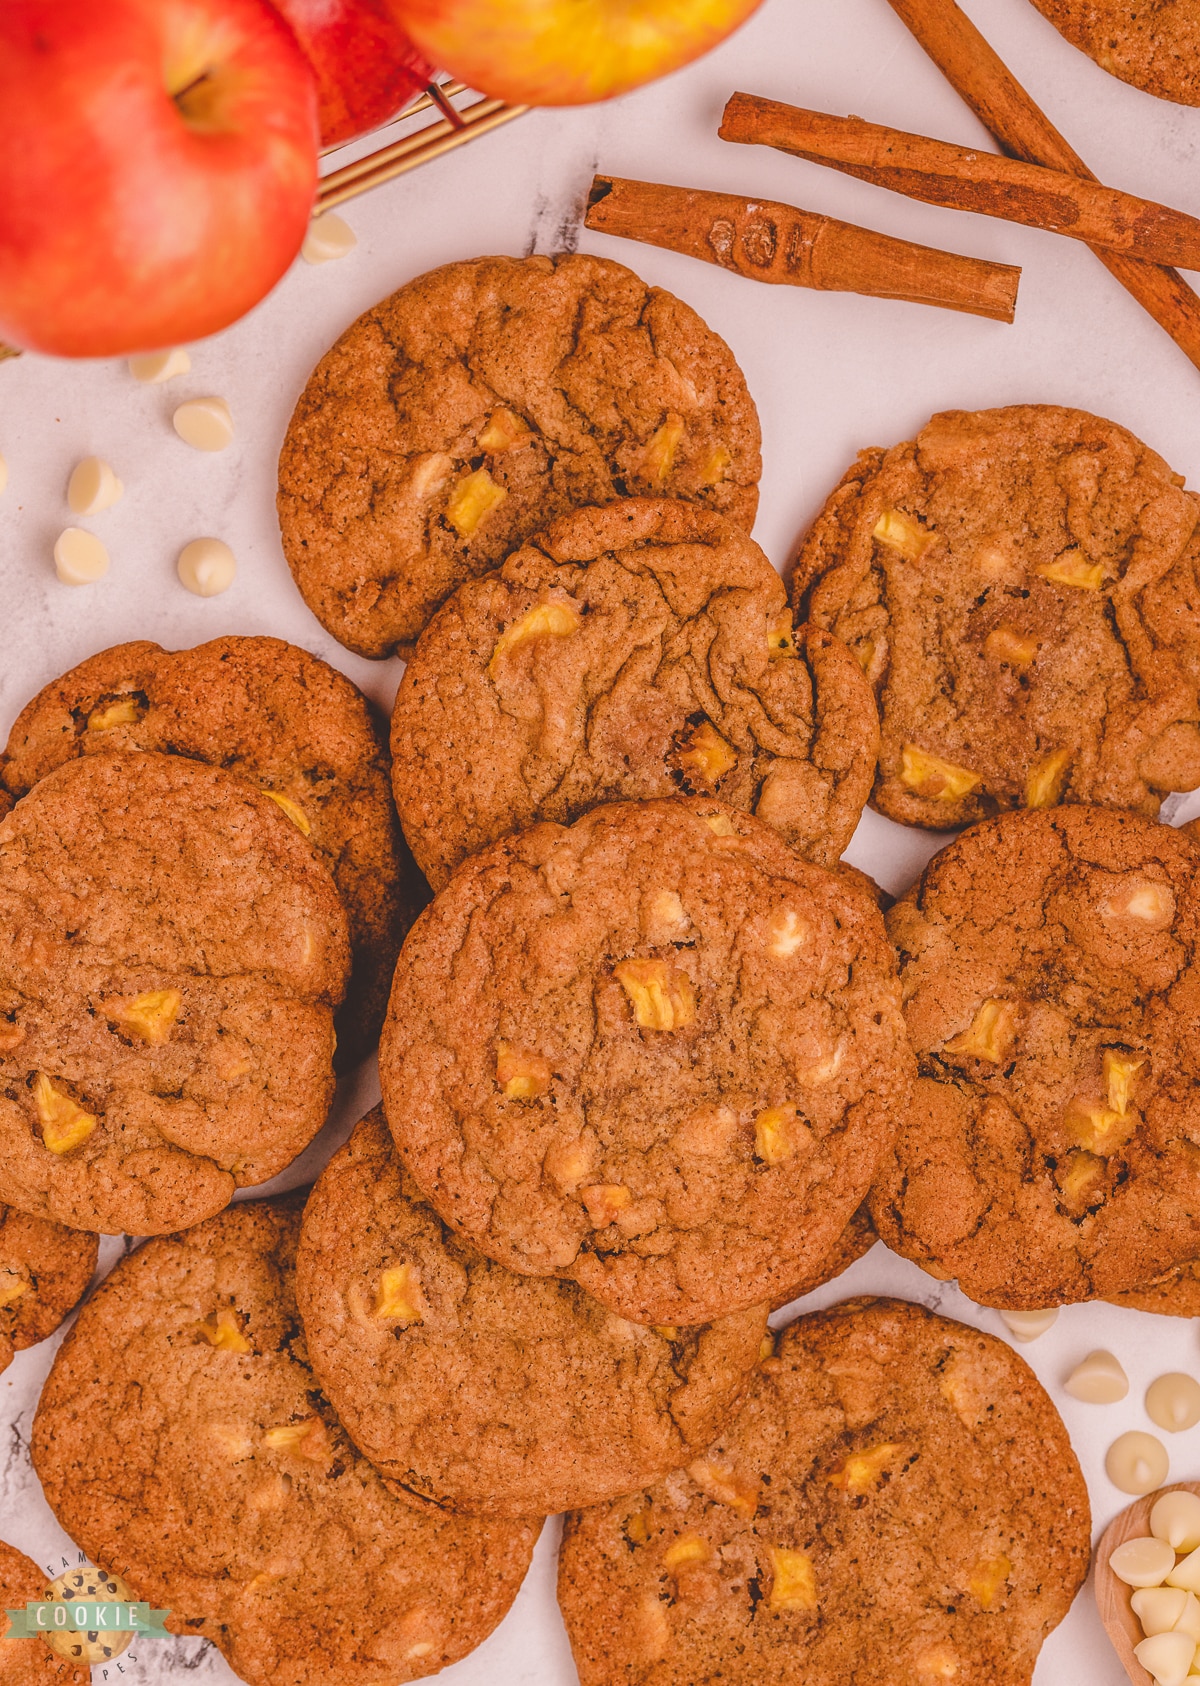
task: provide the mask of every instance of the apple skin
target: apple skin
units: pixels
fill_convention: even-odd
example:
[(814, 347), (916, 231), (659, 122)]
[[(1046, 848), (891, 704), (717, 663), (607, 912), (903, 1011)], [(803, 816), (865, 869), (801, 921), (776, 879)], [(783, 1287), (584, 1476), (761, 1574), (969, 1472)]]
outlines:
[(579, 104), (612, 98), (664, 75), (700, 57), (725, 38), (755, 11), (762, 0), (387, 0), (398, 18), (420, 49), (445, 70), (474, 89), (510, 104), (542, 106)]
[(229, 325), (261, 299), (287, 269), (300, 248), (310, 217), (317, 180), (317, 100), (313, 73), (289, 28), (262, 0), (4, 0), (0, 4), (0, 124), (10, 140), (0, 151), (0, 338), (22, 347), (72, 357), (126, 355), (195, 340)]
[(410, 41), (386, 0), (271, 0), (294, 31), (317, 76), (322, 147), (335, 147), (384, 123), (397, 114), (433, 78), (435, 71)]

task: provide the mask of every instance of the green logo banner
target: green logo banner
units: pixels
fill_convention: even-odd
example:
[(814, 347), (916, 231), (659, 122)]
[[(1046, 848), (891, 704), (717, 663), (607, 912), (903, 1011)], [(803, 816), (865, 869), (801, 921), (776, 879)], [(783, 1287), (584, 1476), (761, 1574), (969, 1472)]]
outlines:
[(169, 1637), (163, 1623), (170, 1613), (167, 1609), (155, 1610), (146, 1602), (129, 1603), (111, 1600), (80, 1599), (68, 1601), (30, 1602), (22, 1609), (8, 1609), (6, 1613), (11, 1624), (6, 1638), (23, 1638), (46, 1635), (52, 1632), (127, 1632), (142, 1635)]

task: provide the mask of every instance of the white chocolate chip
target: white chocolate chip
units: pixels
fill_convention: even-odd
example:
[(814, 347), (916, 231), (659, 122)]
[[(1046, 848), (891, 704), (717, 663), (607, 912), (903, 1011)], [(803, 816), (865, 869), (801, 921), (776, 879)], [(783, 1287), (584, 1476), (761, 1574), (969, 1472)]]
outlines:
[(1164, 1578), (1167, 1585), (1183, 1588), (1194, 1593), (1200, 1592), (1200, 1549), (1196, 1549), (1180, 1560)]
[(173, 425), (178, 436), (187, 444), (200, 451), (215, 452), (225, 449), (233, 440), (234, 428), (228, 404), (221, 398), (214, 396), (189, 400), (180, 405), (174, 412)]
[(1161, 1486), (1167, 1478), (1169, 1461), (1165, 1446), (1155, 1436), (1139, 1431), (1129, 1431), (1113, 1442), (1106, 1455), (1105, 1468), (1109, 1479), (1121, 1492), (1141, 1497)]
[(1146, 1636), (1151, 1637), (1158, 1633), (1171, 1631), (1184, 1613), (1188, 1598), (1195, 1596), (1182, 1589), (1159, 1586), (1135, 1590), (1130, 1601)]
[(1150, 1526), (1152, 1535), (1169, 1543), (1176, 1552), (1190, 1553), (1200, 1546), (1200, 1496), (1184, 1489), (1165, 1494), (1155, 1502), (1150, 1514)]
[(109, 556), (102, 542), (89, 532), (75, 527), (68, 527), (60, 535), (55, 544), (53, 553), (57, 577), (64, 584), (76, 586), (92, 583), (102, 578), (109, 569)]
[(191, 367), (190, 357), (186, 349), (177, 348), (135, 356), (128, 359), (128, 369), (135, 379), (144, 384), (160, 384), (189, 372)]
[(189, 542), (180, 554), (177, 566), (179, 578), (188, 590), (201, 597), (210, 597), (223, 593), (231, 586), (236, 574), (236, 560), (230, 547), (216, 538), (204, 537)]
[(1182, 1612), (1174, 1624), (1173, 1630), (1186, 1633), (1198, 1644), (1200, 1644), (1200, 1601), (1192, 1591), (1187, 1591), (1185, 1604)]
[(1000, 1313), (1001, 1319), (1015, 1339), (1021, 1343), (1031, 1342), (1047, 1332), (1057, 1319), (1059, 1309), (1051, 1308), (1046, 1310), (1028, 1311), (1004, 1311)]
[(357, 237), (344, 219), (334, 212), (327, 212), (311, 221), (301, 249), (303, 258), (310, 264), (318, 264), (344, 257), (357, 246)]
[(1146, 1412), (1157, 1426), (1171, 1433), (1184, 1431), (1200, 1421), (1200, 1385), (1189, 1375), (1182, 1373), (1168, 1373), (1156, 1379), (1148, 1388), (1145, 1399)]
[(1098, 1350), (1089, 1354), (1074, 1369), (1063, 1384), (1066, 1392), (1082, 1401), (1099, 1404), (1115, 1403), (1126, 1397), (1129, 1390), (1128, 1378), (1120, 1363), (1111, 1352)]
[(1168, 1543), (1152, 1536), (1143, 1536), (1128, 1540), (1114, 1550), (1109, 1559), (1109, 1568), (1114, 1575), (1128, 1585), (1137, 1588), (1160, 1587), (1175, 1565), (1175, 1553)]
[(1174, 1633), (1163, 1633), (1143, 1640), (1134, 1649), (1134, 1654), (1142, 1665), (1154, 1678), (1159, 1686), (1183, 1686), (1196, 1651), (1195, 1643), (1186, 1635)]
[(72, 513), (81, 516), (91, 516), (102, 512), (116, 504), (123, 495), (124, 486), (109, 464), (95, 456), (80, 460), (72, 472), (67, 487), (67, 501)]

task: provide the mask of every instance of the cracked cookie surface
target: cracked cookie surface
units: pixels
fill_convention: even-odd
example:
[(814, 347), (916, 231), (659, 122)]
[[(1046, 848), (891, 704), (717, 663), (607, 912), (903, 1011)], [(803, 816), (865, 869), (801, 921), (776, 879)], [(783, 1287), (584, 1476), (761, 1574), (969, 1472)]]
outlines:
[(1149, 6), (1140, 0), (1032, 0), (1035, 5), (1067, 39), (1113, 76), (1160, 98), (1193, 106), (1200, 105), (1200, 5), (1197, 0), (1154, 0)]
[(15, 1353), (48, 1338), (79, 1301), (95, 1270), (98, 1253), (98, 1237), (0, 1205), (0, 1371), (7, 1367)]
[(741, 1412), (699, 1461), (650, 1489), (568, 1517), (560, 1552), (558, 1594), (582, 1686), (759, 1686), (879, 1686), (930, 1686), (950, 1678), (964, 1686), (1029, 1686), (1039, 1647), (1064, 1616), (1088, 1569), (1090, 1524), (1087, 1490), (1062, 1422), (1028, 1366), (1002, 1341), (899, 1300), (853, 1300), (793, 1322), (779, 1338), (777, 1355), (761, 1364)]
[(288, 1165), (323, 1125), (333, 1090), (333, 1012), (343, 995), (349, 963), (346, 917), (328, 870), (278, 805), (233, 774), (181, 757), (142, 751), (83, 757), (48, 774), (0, 823), (0, 1169), (7, 1203), (76, 1228), (149, 1235), (196, 1222), (226, 1206), (236, 1187), (264, 1181)]
[(767, 1333), (765, 1305), (700, 1328), (648, 1328), (610, 1314), (573, 1282), (515, 1274), (485, 1257), (443, 1225), (403, 1171), (380, 1108), (363, 1122), (321, 1175), (306, 1206), (297, 1265), (297, 1296), (313, 1367), (356, 1446), (410, 1499), (452, 1511), (517, 1516), (548, 1515), (608, 1499), (684, 1465), (705, 1446), (735, 1408)]
[(8, 1624), (6, 1610), (23, 1608), (28, 1602), (43, 1602), (46, 1592), (46, 1574), (35, 1562), (4, 1541), (0, 1541), (0, 1676), (5, 1686), (91, 1686), (91, 1669), (56, 1656), (41, 1638), (18, 1639), (5, 1637)]
[(96, 1293), (55, 1359), (33, 1424), (34, 1465), (58, 1520), (95, 1560), (125, 1578), (137, 1597), (170, 1609), (169, 1631), (212, 1639), (241, 1679), (265, 1686), (387, 1686), (435, 1673), (479, 1644), (506, 1612), (528, 1566), (539, 1524), (424, 1515), (388, 1492), (381, 1477), (351, 1444), (311, 1373), (295, 1303), (294, 1262), (300, 1223), (300, 1200), (240, 1203), (188, 1232), (150, 1241), (121, 1262)]
[(758, 415), (731, 351), (686, 304), (611, 261), (583, 255), (483, 258), (444, 266), (419, 277), (357, 319), (316, 367), (297, 405), (281, 452), (278, 507), (284, 549), (296, 583), (314, 615), (346, 646), (367, 657), (382, 657), (415, 639), (439, 604), (463, 581), (485, 574), (549, 521), (578, 505), (600, 504), (624, 495), (663, 495), (704, 504), (751, 528), (761, 463)]
[(401, 681), (392, 723), (393, 782), (404, 829), (419, 864), (437, 889), (465, 856), (541, 818), (567, 824), (601, 802), (696, 793), (756, 813), (808, 858), (832, 867), (850, 840), (871, 788), (879, 739), (874, 700), (856, 661), (837, 638), (812, 627), (794, 630), (783, 583), (760, 549), (732, 521), (679, 501), (634, 500), (566, 515), (510, 556), (498, 571), (460, 586), (425, 630)]
[(913, 442), (863, 453), (831, 496), (797, 557), (793, 589), (798, 611), (839, 637), (858, 655), (880, 705), (881, 749), (872, 805), (897, 822), (938, 829), (965, 825), (1005, 810), (1087, 802), (1157, 815), (1162, 794), (1200, 786), (1200, 542), (1192, 541), (1200, 503), (1155, 453), (1113, 422), (1053, 405), (936, 415)]
[(755, 817), (697, 797), (596, 808), (568, 828), (545, 822), (466, 861), (414, 926), (398, 965), (379, 1059), (386, 1115), (409, 1172), (444, 1221), (499, 1263), (533, 1275), (567, 1274), (618, 1316), (655, 1325), (706, 1323), (774, 1297), (819, 1264), (835, 1245), (866, 1192), (910, 1091), (911, 1058), (903, 1028), (893, 956), (877, 909), (857, 879), (806, 863)]
[(149, 642), (126, 643), (98, 653), (43, 688), (18, 717), (0, 760), (0, 784), (18, 798), (60, 764), (79, 755), (138, 749), (187, 756), (236, 773), (272, 795), (329, 866), (348, 914), (354, 963), (346, 1000), (337, 1017), (339, 1069), (364, 1057), (377, 1041), (399, 944), (428, 895), (402, 841), (390, 799), (387, 749), (364, 696), (341, 673), (298, 647), (271, 637), (228, 636), (176, 653)]
[(1110, 1303), (1161, 1315), (1191, 1318), (1200, 1317), (1200, 1259), (1192, 1259), (1178, 1265), (1155, 1280), (1125, 1291), (1108, 1295)]
[(970, 829), (934, 858), (918, 885), (888, 914), (888, 931), (899, 952), (906, 1022), (920, 1073), (911, 1104), (871, 1193), (872, 1220), (885, 1243), (939, 1277), (957, 1277), (963, 1291), (981, 1304), (1018, 1309), (1051, 1306), (1133, 1290), (1200, 1252), (1200, 1053), (1195, 1032), (1200, 1005), (1200, 852), (1179, 831), (1139, 816), (1076, 805), (1045, 814), (1009, 814)]

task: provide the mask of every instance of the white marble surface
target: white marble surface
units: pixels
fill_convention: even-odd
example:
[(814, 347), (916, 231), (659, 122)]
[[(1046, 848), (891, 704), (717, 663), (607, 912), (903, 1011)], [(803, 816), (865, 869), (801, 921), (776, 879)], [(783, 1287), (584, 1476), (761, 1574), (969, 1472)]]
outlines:
[[(0, 733), (39, 686), (97, 648), (140, 636), (181, 647), (227, 631), (284, 635), (334, 662), (386, 706), (400, 667), (355, 659), (323, 633), (295, 593), (280, 551), (273, 514), (274, 461), (290, 409), (315, 359), (359, 310), (432, 264), (482, 253), (581, 248), (617, 258), (689, 300), (733, 346), (762, 412), (765, 468), (756, 537), (779, 566), (858, 447), (906, 439), (934, 410), (1039, 400), (1083, 406), (1125, 423), (1200, 485), (1200, 375), (1079, 244), (922, 205), (766, 150), (728, 147), (714, 133), (723, 101), (735, 87), (978, 144), (984, 134), (882, 0), (769, 0), (748, 27), (716, 54), (677, 77), (606, 108), (535, 115), (352, 204), (345, 212), (361, 242), (350, 258), (315, 270), (299, 263), (270, 298), (235, 329), (192, 349), (193, 372), (165, 387), (137, 387), (119, 361), (76, 366), (31, 356), (0, 368), (0, 444), (11, 478), (0, 504)], [(1025, 266), (1017, 323), (1010, 327), (907, 305), (760, 287), (682, 257), (579, 232), (578, 214), (594, 170), (776, 197), (933, 244)], [(1159, 103), (1111, 79), (1064, 43), (1025, 0), (966, 0), (966, 8), (1103, 180), (1200, 212), (1200, 112)], [(1200, 1372), (1192, 1324), (1095, 1305), (1065, 1309), (1051, 1332), (1023, 1351), (1060, 1406), (1089, 1480), (1097, 1531), (1124, 1502), (1103, 1476), (1103, 1451), (1119, 1431), (1149, 1426), (1141, 1402), (1148, 1381), (1169, 1368)], [(444, 1677), (459, 1686), (569, 1686), (576, 1680), (553, 1600), (554, 1525), (548, 1527), (527, 1585), (498, 1633)], [(36, 1396), (57, 1342), (21, 1354), (0, 1380), (0, 1534), (51, 1566), (65, 1546), (29, 1464), (28, 1439)], [(128, 489), (119, 507), (86, 523), (109, 544), (113, 569), (101, 584), (73, 591), (55, 581), (49, 550), (68, 517), (64, 485), (73, 462), (92, 452), (110, 459)], [(1098, 1624), (1088, 1587), (1041, 1654), (1036, 1686), (1123, 1686), (1124, 1675)], [(1000, 1321), (879, 1247), (807, 1304), (823, 1305), (853, 1292), (896, 1292), (1003, 1335)], [(867, 815), (849, 854), (894, 891), (909, 884), (939, 840)], [(201, 1641), (145, 1642), (122, 1664), (127, 1681), (233, 1680), (221, 1657)], [(182, 544), (209, 533), (233, 545), (241, 571), (228, 595), (204, 602), (184, 592), (173, 571)], [(216, 394), (230, 401), (238, 434), (229, 452), (202, 457), (175, 438), (168, 417), (182, 397)], [(1098, 1345), (1113, 1349), (1133, 1383), (1125, 1403), (1099, 1408), (1072, 1402), (1059, 1385), (1076, 1361)], [(326, 1135), (280, 1183), (303, 1181), (378, 1093), (369, 1067), (344, 1086)], [(1200, 1427), (1170, 1439), (1172, 1477), (1200, 1476)], [(102, 1258), (110, 1266), (121, 1244), (107, 1241)]]

